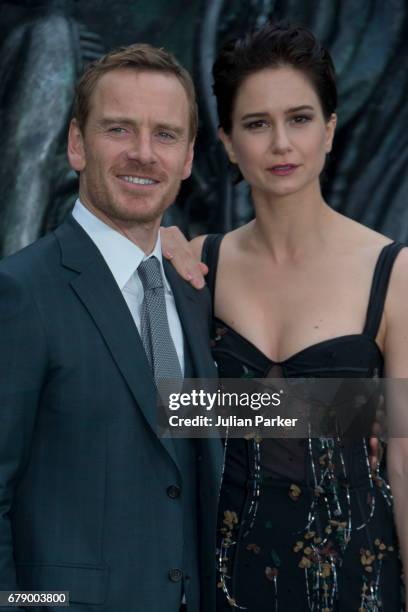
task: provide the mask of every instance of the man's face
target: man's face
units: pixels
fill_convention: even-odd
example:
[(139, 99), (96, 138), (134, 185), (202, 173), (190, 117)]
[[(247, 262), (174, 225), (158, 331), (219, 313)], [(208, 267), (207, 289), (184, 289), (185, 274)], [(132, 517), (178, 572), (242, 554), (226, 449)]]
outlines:
[(107, 73), (99, 79), (90, 99), (90, 110), (83, 134), (74, 119), (70, 127), (68, 153), (71, 166), (80, 173), (80, 196), (83, 203), (102, 219), (110, 224), (130, 227), (159, 220), (166, 209), (176, 198), (182, 180), (190, 176), (193, 154), (193, 143), (190, 139), (189, 128), (189, 108), (187, 96), (182, 85), (174, 75), (150, 71), (138, 71), (127, 68), (120, 68)]

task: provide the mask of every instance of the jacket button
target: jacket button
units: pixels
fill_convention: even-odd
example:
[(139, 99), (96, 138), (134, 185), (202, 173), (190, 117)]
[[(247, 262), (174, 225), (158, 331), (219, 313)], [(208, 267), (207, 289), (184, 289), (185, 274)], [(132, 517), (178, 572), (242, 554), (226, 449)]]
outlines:
[(182, 579), (183, 575), (183, 571), (177, 568), (171, 568), (168, 573), (169, 579), (173, 582), (178, 582)]
[(180, 497), (181, 493), (181, 488), (177, 485), (170, 485), (167, 489), (167, 493), (168, 497), (172, 499), (176, 499)]

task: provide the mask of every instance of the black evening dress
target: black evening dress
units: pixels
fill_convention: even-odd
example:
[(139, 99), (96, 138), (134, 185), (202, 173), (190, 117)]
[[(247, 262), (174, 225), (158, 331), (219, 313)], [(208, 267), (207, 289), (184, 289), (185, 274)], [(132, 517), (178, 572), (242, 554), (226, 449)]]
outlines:
[[(382, 469), (373, 474), (369, 468), (367, 439), (341, 441), (330, 438), (306, 439), (230, 439), (226, 441), (224, 473), (220, 496), (217, 541), (217, 565), (218, 569), (217, 612), (243, 608), (251, 612), (294, 612), (371, 611), (400, 612), (403, 608), (401, 569), (392, 512), (392, 499)], [(375, 340), (381, 319), (391, 268), (402, 245), (394, 243), (384, 247), (375, 268), (364, 329), (361, 334), (344, 335), (309, 346), (280, 363), (273, 362), (251, 343), (218, 318), (214, 319), (213, 355), (218, 365), (220, 378), (228, 378), (277, 376), (282, 377), (382, 377), (383, 357)], [(209, 235), (203, 245), (203, 259), (209, 267), (208, 284), (213, 296), (221, 235)]]

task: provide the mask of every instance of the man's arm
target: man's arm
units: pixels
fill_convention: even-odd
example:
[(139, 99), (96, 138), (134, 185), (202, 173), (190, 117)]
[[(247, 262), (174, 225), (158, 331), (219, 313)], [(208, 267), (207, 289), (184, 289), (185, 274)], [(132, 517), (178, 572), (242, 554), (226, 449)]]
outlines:
[(0, 590), (10, 590), (18, 588), (15, 565), (15, 555), (11, 525), (12, 506), (15, 492), (29, 459), (31, 443), (46, 365), (46, 339), (39, 312), (26, 287), (6, 272), (0, 272)]
[(195, 289), (202, 289), (205, 285), (205, 275), (209, 272), (207, 267), (201, 260), (201, 249), (205, 236), (200, 236), (189, 242), (181, 231), (175, 226), (169, 227), (161, 227), (160, 232), (163, 256), (170, 261), (177, 271), (179, 275), (191, 284)]

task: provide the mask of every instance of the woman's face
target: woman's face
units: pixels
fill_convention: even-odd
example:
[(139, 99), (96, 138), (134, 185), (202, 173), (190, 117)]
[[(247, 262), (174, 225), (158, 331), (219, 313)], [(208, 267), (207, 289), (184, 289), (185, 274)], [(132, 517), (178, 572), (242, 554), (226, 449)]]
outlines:
[(258, 193), (273, 197), (293, 194), (302, 191), (312, 183), (317, 182), (324, 165), (326, 155), (331, 149), (336, 120), (335, 114), (327, 122), (324, 117), (319, 99), (311, 83), (302, 72), (291, 67), (284, 66), (277, 68), (267, 68), (250, 75), (241, 85), (237, 94), (233, 111), (231, 133), (227, 135), (221, 128), (219, 133), (231, 161), (237, 164), (247, 182), (251, 185), (253, 195)]

